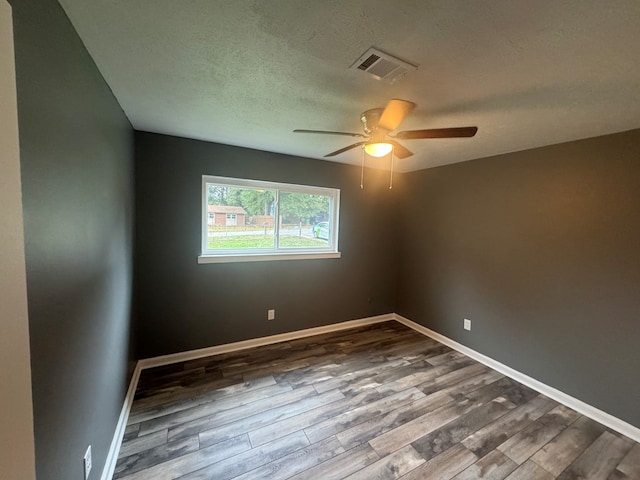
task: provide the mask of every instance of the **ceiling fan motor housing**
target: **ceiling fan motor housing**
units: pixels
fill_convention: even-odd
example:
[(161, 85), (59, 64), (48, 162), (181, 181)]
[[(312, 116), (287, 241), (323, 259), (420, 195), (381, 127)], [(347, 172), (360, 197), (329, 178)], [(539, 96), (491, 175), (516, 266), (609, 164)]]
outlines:
[(382, 114), (384, 110), (383, 108), (373, 108), (375, 109), (370, 109), (362, 113), (360, 118), (363, 125), (363, 129), (366, 134), (371, 135), (376, 133), (379, 129), (379, 121)]

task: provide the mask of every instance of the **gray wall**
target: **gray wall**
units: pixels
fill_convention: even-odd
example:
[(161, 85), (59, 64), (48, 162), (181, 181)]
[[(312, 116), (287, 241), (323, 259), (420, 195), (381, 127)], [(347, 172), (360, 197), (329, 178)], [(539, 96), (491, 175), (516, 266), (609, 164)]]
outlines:
[[(140, 355), (146, 357), (226, 343), (393, 312), (394, 308), (395, 256), (397, 252), (395, 222), (398, 213), (394, 205), (396, 190), (388, 190), (388, 173), (377, 170), (366, 171), (366, 189), (360, 190), (360, 171), (358, 167), (147, 133), (136, 133), (136, 246), (136, 298), (138, 303)], [(341, 188), (341, 194), (339, 259), (301, 260), (199, 265), (197, 261), (201, 243), (201, 178), (205, 174)], [(268, 308), (276, 308), (276, 321), (266, 321)]]
[[(640, 365), (640, 129), (629, 132), (477, 160), (408, 174), (404, 196), (403, 239), (396, 312), (639, 427)], [(462, 327), (465, 316), (473, 321), (473, 331), (465, 332)]]
[(24, 218), (37, 471), (37, 479), (83, 479), (82, 458), (87, 446), (92, 444), (94, 467), (90, 479), (99, 478), (123, 402), (127, 381), (132, 273), (133, 130), (59, 5), (55, 0), (23, 1), (13, 1)]

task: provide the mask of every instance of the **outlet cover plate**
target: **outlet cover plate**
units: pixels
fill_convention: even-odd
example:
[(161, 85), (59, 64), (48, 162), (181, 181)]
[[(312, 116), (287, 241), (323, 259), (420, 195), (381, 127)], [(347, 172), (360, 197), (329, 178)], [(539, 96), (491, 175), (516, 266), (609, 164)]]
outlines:
[(471, 320), (467, 319), (464, 319), (464, 329), (470, 331), (471, 329)]
[(85, 453), (83, 458), (84, 472), (84, 476), (85, 480), (89, 479), (89, 475), (92, 467), (92, 462), (91, 445), (89, 445), (86, 452)]
[(275, 309), (269, 309), (268, 312), (268, 320), (274, 320), (275, 318)]

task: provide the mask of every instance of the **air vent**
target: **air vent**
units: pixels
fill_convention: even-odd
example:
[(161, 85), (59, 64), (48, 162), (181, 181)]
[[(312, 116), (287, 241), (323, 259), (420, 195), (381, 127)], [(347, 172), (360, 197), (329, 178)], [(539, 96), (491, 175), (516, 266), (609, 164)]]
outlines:
[(350, 68), (364, 71), (370, 74), (375, 78), (386, 82), (392, 84), (405, 75), (410, 71), (415, 71), (417, 67), (399, 59), (373, 48), (371, 48), (361, 56)]

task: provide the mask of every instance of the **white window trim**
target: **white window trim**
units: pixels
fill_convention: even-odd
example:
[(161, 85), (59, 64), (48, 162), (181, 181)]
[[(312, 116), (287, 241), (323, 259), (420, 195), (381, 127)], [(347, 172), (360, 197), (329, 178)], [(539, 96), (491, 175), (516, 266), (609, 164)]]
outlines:
[[(338, 250), (338, 237), (340, 194), (340, 189), (263, 181), (206, 175), (202, 175), (201, 220), (201, 253), (198, 257), (198, 264), (244, 262), (286, 260), (299, 260), (340, 258), (341, 254)], [(217, 251), (207, 249), (208, 218), (207, 213), (207, 183), (254, 188), (260, 188), (276, 190), (276, 216), (274, 224), (276, 245), (274, 249), (246, 250), (241, 249)], [(330, 243), (327, 247), (313, 248), (291, 248), (287, 249), (278, 247), (278, 233), (279, 194), (281, 190), (285, 192), (314, 194), (325, 195), (331, 198), (330, 208), (332, 213), (330, 221)]]

